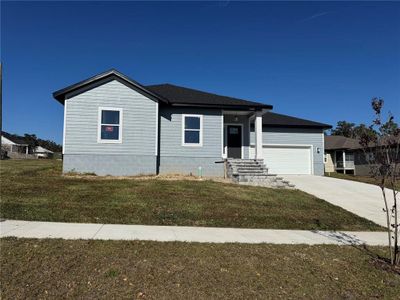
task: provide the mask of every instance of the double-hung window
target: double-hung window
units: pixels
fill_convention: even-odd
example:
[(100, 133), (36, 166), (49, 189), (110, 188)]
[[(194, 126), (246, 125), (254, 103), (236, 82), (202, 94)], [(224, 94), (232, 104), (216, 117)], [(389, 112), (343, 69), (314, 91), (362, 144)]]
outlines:
[(111, 108), (99, 107), (98, 126), (98, 143), (122, 143), (122, 109), (116, 108)]
[(182, 142), (183, 146), (202, 146), (202, 115), (182, 115)]

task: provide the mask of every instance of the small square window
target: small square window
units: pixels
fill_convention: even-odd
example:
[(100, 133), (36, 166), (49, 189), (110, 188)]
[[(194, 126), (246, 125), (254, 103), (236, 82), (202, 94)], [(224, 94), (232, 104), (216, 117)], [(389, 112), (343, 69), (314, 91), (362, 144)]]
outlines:
[(200, 142), (200, 132), (198, 131), (185, 131), (185, 143), (188, 144), (199, 144)]
[(193, 129), (200, 130), (200, 117), (186, 117), (185, 120), (185, 129)]
[(101, 139), (104, 140), (119, 140), (119, 126), (115, 126), (103, 125), (101, 127)]
[(229, 134), (236, 134), (234, 135), (239, 134), (239, 128), (237, 127), (229, 127)]
[(102, 124), (119, 124), (119, 116), (120, 112), (119, 111), (103, 110), (102, 111), (102, 121), (101, 119)]

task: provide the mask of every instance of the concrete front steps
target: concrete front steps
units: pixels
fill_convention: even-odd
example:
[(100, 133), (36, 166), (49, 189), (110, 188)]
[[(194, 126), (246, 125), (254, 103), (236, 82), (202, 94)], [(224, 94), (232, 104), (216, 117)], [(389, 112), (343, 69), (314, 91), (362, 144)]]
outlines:
[(269, 174), (267, 168), (264, 163), (263, 159), (228, 159), (226, 162), (227, 172), (227, 176), (232, 179), (233, 182), (240, 184), (256, 186), (261, 186), (275, 188), (294, 188), (295, 186), (289, 183), (290, 182), (283, 179), (283, 178), (273, 174)]

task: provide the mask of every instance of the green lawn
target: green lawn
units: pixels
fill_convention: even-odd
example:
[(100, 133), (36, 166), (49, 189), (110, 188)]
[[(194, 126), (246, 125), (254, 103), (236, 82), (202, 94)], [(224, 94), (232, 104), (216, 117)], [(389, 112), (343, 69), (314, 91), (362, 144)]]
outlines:
[(204, 226), (255, 228), (296, 229), (368, 230), (384, 230), (382, 228), (369, 221), (303, 192), (295, 190), (279, 190), (256, 187), (242, 186), (211, 181), (170, 180), (150, 179), (146, 180), (128, 179), (106, 179), (94, 176), (83, 178), (61, 176), (61, 162), (53, 160), (2, 160), (0, 169), (1, 189), (0, 216), (3, 218), (29, 220), (75, 222), (169, 225)]
[[(100, 299), (275, 299), (398, 299), (400, 294), (400, 271), (391, 269), (365, 251), (349, 246), (264, 245), (224, 244), (169, 243), (133, 241), (83, 241), (18, 239), (8, 238), (1, 240), (0, 273), (2, 299)], [(367, 250), (383, 255), (387, 254), (383, 248), (374, 247)]]
[[(337, 173), (333, 172), (331, 173), (326, 173), (325, 175), (329, 177), (334, 177), (334, 178), (350, 180), (366, 183), (371, 184), (377, 185), (375, 179), (370, 176), (362, 176), (347, 174)], [(396, 190), (400, 190), (400, 180), (398, 180), (395, 184), (395, 186)], [(386, 186), (387, 188), (391, 188), (388, 183)]]

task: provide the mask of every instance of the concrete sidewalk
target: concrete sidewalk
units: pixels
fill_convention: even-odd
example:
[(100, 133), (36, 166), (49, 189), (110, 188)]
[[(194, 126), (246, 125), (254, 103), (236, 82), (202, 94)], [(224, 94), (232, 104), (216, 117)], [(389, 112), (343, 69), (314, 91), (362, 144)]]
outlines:
[(136, 240), (193, 242), (208, 243), (252, 243), (289, 244), (301, 244), (316, 245), (314, 244), (359, 245), (363, 244), (370, 245), (387, 245), (387, 234), (384, 232), (345, 232), (323, 231), (293, 230), (254, 229), (200, 227), (164, 226), (124, 225), (67, 223), (6, 220), (0, 223), (0, 237), (42, 238), (82, 239), (97, 240)]

